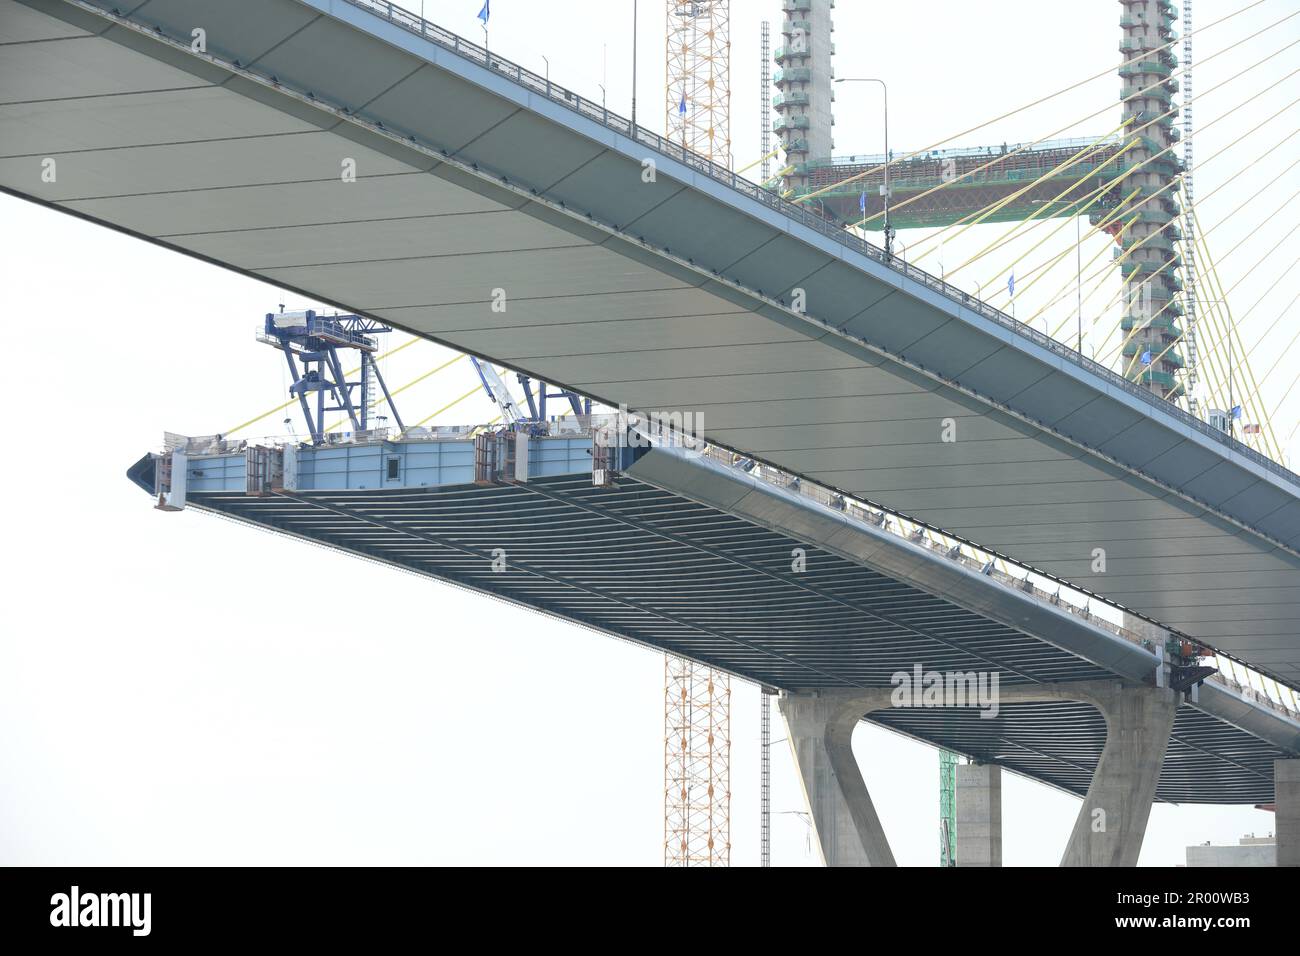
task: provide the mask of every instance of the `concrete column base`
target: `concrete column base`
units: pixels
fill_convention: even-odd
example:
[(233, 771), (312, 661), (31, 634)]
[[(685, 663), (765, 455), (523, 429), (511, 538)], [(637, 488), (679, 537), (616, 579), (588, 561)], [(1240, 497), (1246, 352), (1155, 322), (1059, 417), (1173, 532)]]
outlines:
[(957, 867), (1002, 867), (1001, 768), (995, 765), (979, 764), (960, 764), (956, 766), (955, 795), (955, 822), (956, 830), (955, 863)]
[(1062, 866), (1096, 866), (1119, 867), (1136, 866), (1180, 698), (1167, 688), (1113, 684), (1088, 691), (1082, 698), (1096, 705), (1107, 721), (1107, 740), (1062, 859)]
[(895, 866), (893, 855), (851, 749), (851, 734), (864, 714), (888, 705), (888, 689), (804, 694), (781, 694), (779, 704), (800, 775), (823, 860), (827, 866)]
[(1274, 797), (1276, 816), (1275, 830), (1276, 838), (1276, 866), (1300, 867), (1300, 759), (1277, 759), (1274, 764), (1274, 776), (1275, 784)]

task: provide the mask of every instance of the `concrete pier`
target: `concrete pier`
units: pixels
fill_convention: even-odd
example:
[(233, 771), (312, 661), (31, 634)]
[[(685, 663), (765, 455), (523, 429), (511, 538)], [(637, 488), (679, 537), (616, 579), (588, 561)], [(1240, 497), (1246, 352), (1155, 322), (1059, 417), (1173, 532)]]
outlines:
[(1061, 866), (1136, 866), (1178, 706), (1178, 696), (1166, 688), (1121, 685), (1116, 683), (1090, 689), (1080, 698), (1096, 705), (1107, 721), (1107, 740), (1063, 857)]
[(1276, 861), (1278, 866), (1300, 866), (1300, 759), (1279, 759), (1274, 762), (1275, 805), (1276, 813)]
[[(1064, 866), (1136, 866), (1180, 698), (1170, 689), (1110, 680), (1004, 687), (1000, 692), (1001, 704), (1076, 701), (1094, 705), (1106, 720), (1107, 740), (1060, 863)], [(784, 693), (779, 701), (825, 863), (830, 866), (892, 866), (895, 861), (850, 746), (852, 731), (864, 715), (891, 707), (889, 688)], [(997, 866), (1001, 863), (1000, 784), (991, 767), (970, 768), (985, 771), (983, 797), (972, 795), (967, 810), (973, 817), (966, 833), (983, 848), (967, 847), (969, 865)], [(958, 863), (962, 865), (962, 820), (958, 816)], [(1278, 782), (1279, 802), (1288, 785)], [(977, 775), (973, 792), (981, 789)], [(958, 814), (962, 813), (958, 784)], [(1284, 767), (1284, 775), (1296, 772)]]
[(851, 748), (852, 732), (864, 714), (888, 705), (889, 690), (868, 690), (847, 695), (839, 692), (780, 695), (779, 704), (800, 775), (823, 860), (827, 866), (895, 866), (894, 858)]
[(955, 811), (956, 835), (955, 862), (958, 867), (1000, 867), (1002, 863), (1001, 786), (1001, 768), (995, 765), (981, 764), (965, 764), (956, 766)]

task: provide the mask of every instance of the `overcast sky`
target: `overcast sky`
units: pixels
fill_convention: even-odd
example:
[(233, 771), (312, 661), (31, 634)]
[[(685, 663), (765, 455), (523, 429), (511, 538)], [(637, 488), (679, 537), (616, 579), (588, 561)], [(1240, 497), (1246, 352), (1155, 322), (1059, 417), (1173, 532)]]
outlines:
[[(662, 853), (662, 655), (477, 596), (205, 515), (158, 513), (122, 472), (170, 432), (219, 433), (285, 400), (282, 357), (252, 339), (262, 313), (312, 305), (275, 288), (8, 197), (0, 197), (0, 299), (9, 328), (11, 419), (3, 489), (8, 503), (0, 679), (0, 864), (442, 863), (659, 864)], [(1120, 6), (1115, 2), (1027, 5), (1021, 0), (913, 5), (841, 0), (836, 18), (837, 74), (888, 78), (894, 150), (918, 149), (1116, 64)], [(1250, 165), (1297, 126), (1294, 109), (1240, 139), (1300, 95), (1293, 49), (1229, 83), (1229, 77), (1300, 38), (1300, 16), (1218, 57), (1197, 74), (1199, 124), (1222, 118), (1197, 144), (1198, 157), (1224, 152), (1197, 177), (1198, 196), (1222, 186), (1201, 213), (1213, 249), (1238, 316), (1260, 301), (1241, 331), (1275, 373), (1263, 386), (1269, 408), (1281, 402), (1300, 365), (1285, 348), (1298, 327), (1293, 317), (1272, 323), (1296, 292), (1293, 204), (1300, 136)], [(492, 48), (552, 78), (625, 112), (631, 84), (631, 0), (493, 0)], [(854, 747), (899, 863), (932, 866), (938, 857), (937, 751), (865, 725)], [(1119, 123), (1118, 78), (1110, 76), (946, 145), (967, 146), (1105, 133)], [(1004, 777), (1005, 864), (1056, 864), (1072, 824), (1078, 799), (1016, 777)], [(1143, 864), (1180, 864), (1185, 845), (1271, 831), (1273, 815), (1247, 808), (1156, 806), (1143, 850)], [(759, 20), (781, 21), (777, 0), (733, 0), (733, 151), (738, 167), (758, 159)], [(738, 681), (733, 688), (733, 862), (758, 861), (758, 693)], [(799, 784), (785, 743), (774, 747), (774, 864), (813, 865)], [(640, 120), (663, 126), (663, 6), (640, 0)], [(835, 140), (840, 153), (880, 152), (879, 102), (866, 86), (840, 89)], [(401, 396), (406, 417), (419, 419), (474, 387), (473, 371), (464, 360)], [(1294, 11), (1290, 0), (1269, 0), (1205, 35), (1200, 59)], [(389, 383), (402, 384), (454, 354), (421, 342), (385, 362)], [(428, 18), (477, 40), (479, 0), (428, 0)], [(948, 269), (1002, 234), (1002, 227), (980, 227), (944, 251)], [(494, 413), (477, 394), (442, 416), (444, 423), (485, 421)], [(1197, 21), (1208, 23), (1248, 3), (1201, 0)], [(1300, 405), (1284, 403), (1274, 422), (1280, 438), (1292, 431)], [(972, 290), (1002, 267), (995, 261), (957, 280)], [(283, 432), (279, 414), (242, 435)], [(1106, 240), (1092, 239), (1084, 255), (1105, 251)]]

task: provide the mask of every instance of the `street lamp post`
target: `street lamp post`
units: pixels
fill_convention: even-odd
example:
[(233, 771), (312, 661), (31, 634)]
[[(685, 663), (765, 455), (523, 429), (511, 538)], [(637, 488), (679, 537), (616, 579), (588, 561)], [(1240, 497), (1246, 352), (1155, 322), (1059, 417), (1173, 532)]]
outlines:
[(1075, 218), (1076, 222), (1076, 284), (1077, 306), (1078, 354), (1082, 358), (1083, 331), (1082, 326), (1082, 295), (1081, 272), (1081, 221), (1080, 210), (1076, 210)]
[(890, 216), (890, 171), (891, 157), (889, 147), (888, 120), (888, 102), (887, 85), (883, 79), (875, 78), (842, 78), (834, 80), (836, 83), (853, 82), (880, 83), (884, 97), (884, 130), (885, 152), (884, 177), (884, 231), (885, 253), (887, 257), (892, 257), (894, 232)]
[(632, 62), (631, 120), (631, 135), (634, 143), (636, 139), (637, 109), (637, 27), (638, 23), (637, 6), (637, 0), (633, 0)]

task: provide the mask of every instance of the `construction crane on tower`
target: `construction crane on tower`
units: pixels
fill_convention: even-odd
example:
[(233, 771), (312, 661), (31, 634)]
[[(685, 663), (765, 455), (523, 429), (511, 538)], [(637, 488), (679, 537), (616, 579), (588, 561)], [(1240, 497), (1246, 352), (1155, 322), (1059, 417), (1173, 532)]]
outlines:
[[(679, 657), (665, 656), (665, 727), (664, 862), (666, 866), (728, 866), (730, 861), (730, 676), (725, 673)], [(666, 0), (666, 138), (728, 169), (732, 164), (730, 129), (730, 0)]]

